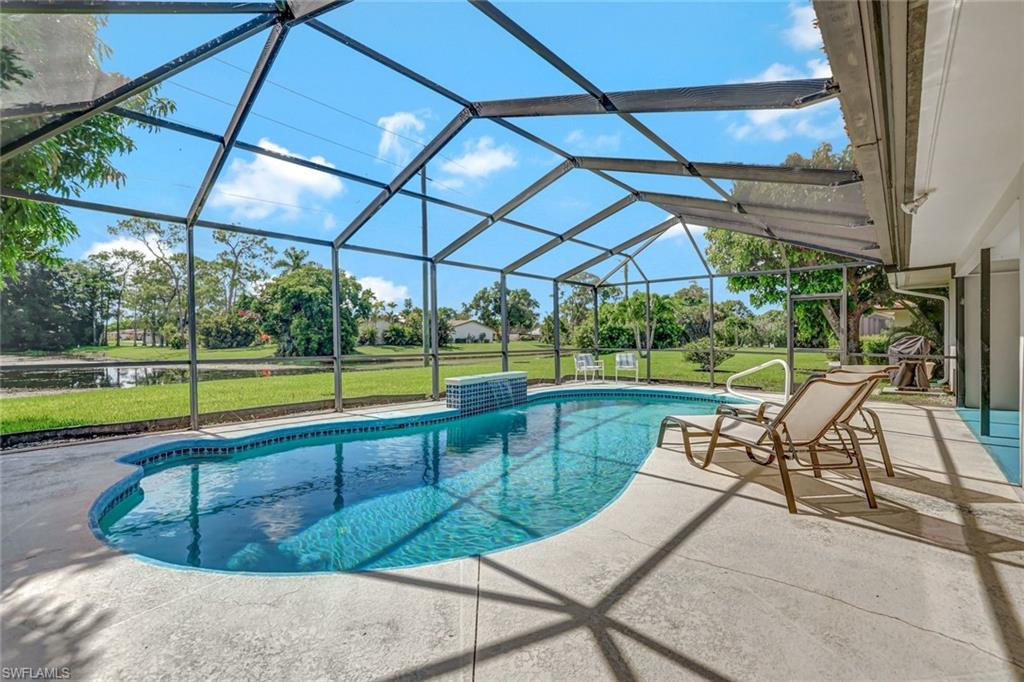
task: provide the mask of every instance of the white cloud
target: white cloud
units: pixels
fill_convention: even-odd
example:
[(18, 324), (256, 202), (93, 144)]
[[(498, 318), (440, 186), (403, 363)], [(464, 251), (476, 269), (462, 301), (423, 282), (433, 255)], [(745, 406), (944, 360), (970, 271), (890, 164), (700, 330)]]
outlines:
[(367, 276), (358, 279), (358, 283), (364, 288), (371, 290), (376, 298), (386, 303), (394, 302), (399, 303), (405, 299), (410, 297), (408, 287), (404, 285), (400, 285), (381, 277), (375, 276)]
[(491, 136), (483, 136), (475, 140), (467, 141), (463, 146), (463, 154), (442, 162), (441, 171), (446, 176), (439, 180), (439, 186), (454, 189), (463, 187), (467, 180), (480, 180), (502, 170), (515, 167), (518, 163), (516, 150), (509, 145), (497, 146)]
[[(665, 241), (678, 239), (689, 243), (689, 239), (681, 222), (678, 222), (660, 235), (657, 241)], [(703, 235), (707, 228), (706, 226), (687, 222), (687, 226), (695, 239)], [(674, 216), (669, 215), (665, 215), (666, 220)]]
[(389, 160), (401, 165), (407, 164), (411, 159), (414, 153), (412, 148), (417, 145), (412, 141), (420, 139), (418, 133), (422, 133), (425, 129), (425, 122), (412, 112), (399, 111), (391, 115), (380, 117), (376, 124), (383, 129), (378, 145), (378, 157), (384, 160)]
[[(733, 122), (727, 127), (727, 131), (735, 140), (767, 140), (775, 142), (796, 136), (820, 140), (839, 135), (844, 131), (842, 117), (837, 111), (833, 103), (798, 109), (774, 110), (759, 110), (746, 112), (742, 123)], [(810, 78), (827, 78), (831, 76), (830, 67), (826, 58), (817, 58), (805, 61), (805, 69), (776, 62), (746, 82), (761, 82)]]
[(106, 252), (110, 252), (121, 249), (138, 252), (147, 260), (151, 260), (153, 256), (142, 241), (130, 238), (119, 237), (110, 240), (94, 242), (89, 247), (84, 254), (84, 258)]
[(783, 33), (787, 43), (795, 50), (811, 50), (822, 46), (822, 39), (819, 28), (815, 24), (816, 16), (812, 5), (804, 5), (790, 4), (789, 9), (791, 24)]
[[(256, 220), (278, 215), (287, 219), (296, 219), (301, 213), (300, 204), (309, 199), (330, 199), (345, 190), (342, 181), (335, 176), (262, 155), (253, 155), (251, 160), (236, 159), (232, 162), (224, 179), (218, 183), (210, 200), (212, 206), (231, 208), (233, 218)], [(258, 144), (264, 149), (301, 158), (306, 158), (272, 142), (264, 137)], [(307, 159), (318, 164), (335, 167), (323, 157), (318, 155)]]
[(832, 74), (831, 68), (826, 58), (809, 59), (806, 63), (811, 78), (830, 78)]
[(607, 134), (589, 135), (580, 129), (574, 129), (565, 137), (565, 142), (571, 151), (579, 153), (593, 153), (611, 151), (617, 151), (621, 143), (621, 137), (618, 133), (614, 134)]
[(331, 213), (325, 213), (323, 220), (323, 228), (325, 231), (333, 229), (337, 227), (337, 222), (335, 216)]

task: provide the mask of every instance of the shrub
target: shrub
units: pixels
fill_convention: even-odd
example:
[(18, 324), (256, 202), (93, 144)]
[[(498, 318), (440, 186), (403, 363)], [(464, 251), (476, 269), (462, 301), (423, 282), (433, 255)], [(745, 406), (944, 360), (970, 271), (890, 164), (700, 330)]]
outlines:
[(377, 334), (375, 325), (371, 323), (364, 323), (359, 326), (358, 345), (363, 346), (373, 346), (377, 344)]
[(409, 345), (409, 336), (405, 327), (399, 323), (391, 323), (384, 331), (382, 337), (384, 344), (398, 346)]
[(208, 349), (235, 348), (241, 348), (253, 345), (259, 333), (259, 326), (258, 317), (248, 311), (239, 310), (214, 314), (205, 317), (200, 322), (197, 332), (201, 343)]
[[(891, 342), (891, 338), (887, 335), (869, 335), (860, 337), (860, 344), (861, 352), (866, 353), (875, 353), (886, 354), (889, 346)], [(873, 362), (870, 359), (866, 362)]]
[[(690, 342), (683, 346), (683, 357), (688, 361), (697, 364), (700, 370), (710, 372), (712, 369), (712, 357), (710, 341), (707, 337)], [(715, 369), (734, 355), (733, 353), (716, 348), (714, 354), (714, 361)]]

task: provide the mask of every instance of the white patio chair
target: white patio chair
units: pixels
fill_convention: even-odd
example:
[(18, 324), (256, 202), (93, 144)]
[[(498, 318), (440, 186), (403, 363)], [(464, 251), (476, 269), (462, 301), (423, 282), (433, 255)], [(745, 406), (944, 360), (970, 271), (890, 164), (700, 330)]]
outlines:
[[(856, 431), (839, 420), (860, 405), (869, 393), (878, 375), (837, 374), (813, 378), (807, 381), (770, 421), (759, 421), (754, 418), (727, 415), (670, 415), (663, 420), (657, 446), (662, 447), (668, 426), (678, 426), (682, 434), (684, 453), (691, 462), (703, 468), (710, 466), (716, 447), (742, 447), (751, 461), (764, 466), (777, 460), (788, 510), (792, 513), (797, 512), (789, 469), (812, 470), (819, 476), (822, 469), (858, 469), (869, 506), (873, 509), (877, 506)], [(696, 432), (698, 439), (708, 438), (707, 450), (702, 462), (697, 461), (692, 452), (692, 432)], [(825, 436), (834, 431), (845, 432), (851, 447), (837, 446), (828, 442)], [(845, 462), (823, 464), (818, 457), (821, 452), (837, 453), (845, 457)], [(763, 462), (754, 456), (753, 449), (766, 453), (768, 457)], [(810, 463), (800, 460), (800, 453), (809, 453)]]
[(588, 375), (592, 376), (596, 381), (597, 373), (600, 370), (602, 382), (605, 378), (603, 362), (596, 361), (593, 354), (587, 353), (574, 353), (575, 375), (574, 379), (578, 381), (580, 373), (583, 373), (584, 381), (588, 381)]
[(631, 352), (623, 352), (621, 353), (616, 353), (615, 360), (615, 381), (618, 382), (618, 374), (621, 369), (624, 372), (630, 372), (634, 373), (636, 382), (639, 382), (639, 366), (637, 353)]

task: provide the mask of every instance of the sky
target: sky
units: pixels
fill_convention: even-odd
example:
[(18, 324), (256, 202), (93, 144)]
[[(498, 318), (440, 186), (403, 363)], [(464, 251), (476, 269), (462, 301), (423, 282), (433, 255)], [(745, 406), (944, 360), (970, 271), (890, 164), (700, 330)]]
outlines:
[[(500, 8), (605, 91), (818, 77), (830, 74), (810, 2), (704, 3), (574, 2), (570, 3), (497, 2)], [(299, 25), (290, 32), (238, 139), (387, 182), (461, 107), (308, 27)], [(471, 100), (581, 93), (579, 88), (465, 2), (374, 2), (358, 0), (324, 16), (323, 21)], [(234, 149), (203, 212), (203, 218), (332, 240), (378, 192), (372, 187)], [(778, 164), (792, 151), (807, 154), (824, 140), (839, 148), (847, 143), (837, 100), (794, 111), (722, 112), (638, 115), (641, 120), (692, 161)], [(561, 162), (559, 156), (489, 121), (477, 120), (461, 131), (428, 166), (428, 193), (491, 213)], [(154, 134), (132, 128), (137, 150), (115, 161), (128, 177), (123, 186), (86, 189), (81, 198), (184, 216), (214, 153), (214, 144), (165, 130)], [(113, 51), (102, 67), (134, 77), (243, 22), (244, 16), (119, 16), (112, 16), (100, 34)], [(172, 120), (222, 134), (265, 40), (266, 31), (166, 81), (159, 92), (177, 104)], [(614, 115), (516, 119), (523, 128), (575, 154), (667, 159), (667, 155)], [(573, 170), (509, 216), (560, 233), (620, 198), (624, 191), (584, 170)], [(421, 264), (415, 261), (342, 251), (342, 266), (384, 300), (422, 299)], [(420, 253), (420, 202), (398, 195), (352, 237), (353, 244)], [(502, 268), (550, 237), (498, 223), (454, 254), (451, 259)], [(636, 259), (649, 278), (701, 274), (704, 269), (681, 228), (673, 228)], [(579, 236), (609, 248), (669, 217), (663, 210), (638, 202)], [(457, 308), (497, 275), (442, 265), (438, 269), (438, 304)], [(65, 255), (77, 257), (125, 244), (106, 231), (117, 217), (74, 209), (80, 234)], [(474, 215), (429, 205), (429, 252), (435, 253), (477, 222)], [(554, 277), (600, 252), (583, 245), (565, 243), (525, 267), (524, 271)], [(637, 189), (718, 198), (699, 179), (617, 174)], [(530, 288), (544, 314), (552, 308), (550, 282), (509, 276), (509, 286)], [(210, 259), (216, 252), (208, 230), (196, 229), (197, 255)], [(303, 245), (317, 262), (329, 264), (329, 249)], [(729, 293), (718, 279), (715, 299), (746, 298)], [(619, 261), (611, 258), (592, 270), (602, 277)], [(652, 292), (671, 293), (681, 284), (652, 285)], [(703, 226), (692, 226), (701, 247)], [(279, 251), (292, 244), (271, 240)]]

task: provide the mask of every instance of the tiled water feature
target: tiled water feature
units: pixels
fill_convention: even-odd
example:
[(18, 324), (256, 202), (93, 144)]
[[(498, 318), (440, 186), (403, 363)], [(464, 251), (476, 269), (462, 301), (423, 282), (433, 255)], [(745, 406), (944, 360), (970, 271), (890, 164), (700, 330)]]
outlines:
[(527, 392), (527, 373), (523, 371), (511, 371), (461, 377), (446, 378), (446, 401), (447, 407), (460, 410), (461, 414), (468, 415), (525, 403)]

